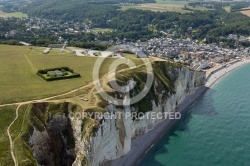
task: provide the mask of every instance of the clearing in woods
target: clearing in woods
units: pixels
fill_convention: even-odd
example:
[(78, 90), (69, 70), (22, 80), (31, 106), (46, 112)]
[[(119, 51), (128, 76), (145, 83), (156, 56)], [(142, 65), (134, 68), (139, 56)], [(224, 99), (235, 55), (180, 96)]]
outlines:
[(17, 12), (7, 13), (0, 10), (0, 17), (11, 17), (22, 18), (26, 18), (27, 16), (28, 15), (21, 12)]

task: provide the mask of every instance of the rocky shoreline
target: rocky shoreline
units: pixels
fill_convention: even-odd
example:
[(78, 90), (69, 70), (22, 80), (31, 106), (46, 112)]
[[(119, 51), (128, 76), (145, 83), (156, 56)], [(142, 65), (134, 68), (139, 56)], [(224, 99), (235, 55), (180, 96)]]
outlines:
[[(168, 119), (158, 124), (155, 128), (144, 134), (132, 140), (131, 149), (127, 154), (119, 158), (112, 161), (111, 161), (110, 165), (113, 166), (131, 166), (138, 165), (150, 149), (156, 143), (162, 138), (162, 136), (169, 132), (172, 128), (179, 120)], [(191, 105), (199, 99), (208, 89), (212, 87), (212, 85), (222, 77), (231, 71), (245, 64), (250, 63), (249, 59), (244, 61), (239, 61), (235, 63), (230, 64), (225, 67), (223, 67), (216, 69), (212, 74), (211, 73), (207, 79), (205, 86), (202, 86), (196, 89), (196, 91), (192, 94), (186, 97), (184, 101), (179, 105), (176, 111), (180, 112), (183, 115), (185, 115), (189, 109), (188, 109), (190, 105)]]

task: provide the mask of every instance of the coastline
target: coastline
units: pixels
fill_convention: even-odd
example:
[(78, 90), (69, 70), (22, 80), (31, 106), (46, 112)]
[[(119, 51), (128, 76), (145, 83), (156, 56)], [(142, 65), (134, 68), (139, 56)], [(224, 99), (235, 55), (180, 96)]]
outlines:
[[(110, 164), (112, 166), (131, 166), (138, 165), (145, 156), (150, 149), (156, 143), (166, 134), (170, 131), (175, 124), (180, 120), (167, 119), (157, 125), (156, 127), (144, 134), (132, 140), (131, 149), (126, 155), (122, 156), (121, 157), (111, 161)], [(202, 97), (205, 92), (210, 88), (221, 78), (227, 74), (231, 71), (239, 67), (250, 63), (250, 60), (246, 60), (244, 61), (233, 62), (227, 63), (231, 65), (230, 66), (224, 67), (222, 66), (213, 71), (208, 75), (207, 80), (205, 85), (198, 88), (197, 88), (193, 94), (187, 96), (178, 107), (176, 111), (180, 112), (182, 116), (186, 114), (189, 109), (189, 107), (201, 97)]]

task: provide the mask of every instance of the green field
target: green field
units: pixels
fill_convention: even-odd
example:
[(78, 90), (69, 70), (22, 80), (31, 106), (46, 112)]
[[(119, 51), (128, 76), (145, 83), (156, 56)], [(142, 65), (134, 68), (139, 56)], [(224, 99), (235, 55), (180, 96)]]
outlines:
[(231, 12), (231, 7), (230, 6), (226, 6), (224, 7), (225, 11), (230, 12)]
[[(97, 58), (95, 57), (79, 57), (75, 56), (70, 52), (60, 52), (60, 49), (52, 49), (49, 54), (42, 54), (42, 52), (45, 48), (34, 47), (31, 49), (25, 46), (18, 46), (0, 45), (0, 64), (1, 68), (0, 73), (1, 77), (0, 82), (0, 103), (7, 103), (25, 101), (33, 99), (38, 99), (64, 93), (82, 86), (92, 82), (92, 73), (95, 62)], [(37, 70), (49, 68), (61, 67), (66, 66), (73, 69), (76, 73), (80, 73), (81, 77), (67, 80), (62, 80), (50, 82), (47, 82), (41, 78), (36, 74)], [(101, 67), (100, 74), (103, 75), (108, 71), (111, 62), (113, 62), (116, 58), (106, 58)], [(135, 64), (140, 64), (141, 60), (135, 59)]]
[(123, 57), (130, 58), (134, 58), (136, 56), (134, 54), (126, 53), (122, 54), (125, 56)]
[(183, 4), (184, 5), (188, 3), (187, 1), (181, 1), (167, 0), (156, 0), (156, 3), (161, 4)]
[(164, 12), (166, 11), (175, 12), (184, 13), (191, 12), (187, 10), (182, 9), (184, 8), (184, 5), (182, 4), (161, 4), (149, 3), (145, 3), (147, 4), (143, 4), (128, 6), (121, 6), (121, 7), (120, 11), (121, 10), (136, 9), (147, 10)]
[(186, 7), (192, 10), (203, 11), (213, 10), (215, 9), (211, 9), (203, 7), (199, 6), (201, 7), (195, 7), (195, 8), (191, 6), (188, 6)]
[(127, 6), (121, 6), (121, 9), (119, 10), (137, 9), (146, 10), (165, 12), (167, 11), (171, 12), (174, 12), (185, 13), (193, 11), (192, 10), (202, 11), (213, 10), (211, 9), (210, 9), (202, 7), (197, 7), (195, 8), (191, 6), (186, 6), (186, 7), (191, 10), (184, 10), (185, 4), (179, 3), (168, 3), (162, 4), (164, 3), (159, 4), (153, 3), (146, 3), (144, 4), (135, 5)]
[(112, 32), (113, 30), (114, 29), (106, 28), (95, 28), (91, 30), (95, 33), (102, 32)]
[(22, 18), (26, 18), (27, 16), (28, 15), (21, 12), (19, 12), (7, 13), (0, 10), (0, 17), (11, 17)]

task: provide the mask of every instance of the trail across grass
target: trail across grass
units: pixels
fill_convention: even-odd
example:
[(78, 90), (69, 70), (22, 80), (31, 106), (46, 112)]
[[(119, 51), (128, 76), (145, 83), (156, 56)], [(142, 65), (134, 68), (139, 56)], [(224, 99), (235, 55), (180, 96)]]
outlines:
[(18, 166), (18, 161), (17, 161), (14, 149), (14, 146), (12, 138), (10, 131), (10, 129), (15, 122), (18, 118), (19, 113), (18, 115), (19, 108), (23, 105), (21, 103), (16, 109), (16, 116), (15, 118), (8, 127), (7, 129), (7, 133), (9, 138), (10, 144), (10, 150), (13, 161), (15, 166)]

